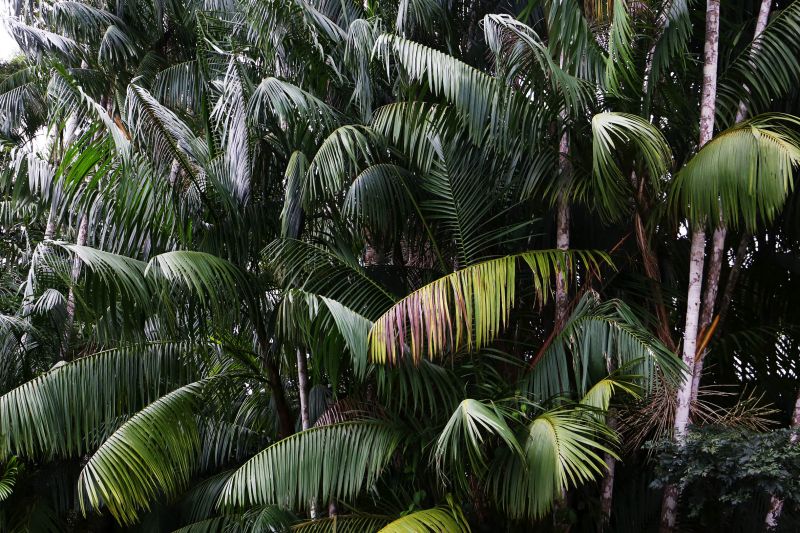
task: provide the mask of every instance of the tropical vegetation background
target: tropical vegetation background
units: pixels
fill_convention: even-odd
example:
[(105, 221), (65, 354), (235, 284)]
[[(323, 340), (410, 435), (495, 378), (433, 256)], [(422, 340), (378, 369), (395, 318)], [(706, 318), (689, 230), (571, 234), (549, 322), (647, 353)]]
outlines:
[(800, 0), (12, 0), (4, 26), (23, 52), (0, 69), (0, 531), (22, 531), (335, 531), (344, 532), (797, 530), (800, 526), (800, 382), (800, 199), (796, 190), (800, 147)]

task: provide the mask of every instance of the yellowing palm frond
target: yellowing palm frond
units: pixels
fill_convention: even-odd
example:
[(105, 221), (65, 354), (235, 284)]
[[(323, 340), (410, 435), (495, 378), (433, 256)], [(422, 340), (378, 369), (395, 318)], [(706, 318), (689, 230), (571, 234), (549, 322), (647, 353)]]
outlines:
[(371, 360), (378, 363), (394, 363), (408, 355), (417, 363), (425, 352), (429, 358), (441, 357), (448, 350), (455, 351), (465, 345), (469, 349), (480, 349), (492, 341), (505, 325), (514, 304), (518, 261), (526, 263), (532, 272), (534, 290), (538, 300), (543, 303), (547, 301), (554, 275), (560, 272), (571, 274), (577, 261), (590, 268), (598, 268), (600, 263), (610, 264), (609, 256), (598, 252), (542, 250), (512, 255), (475, 264), (430, 283), (401, 300), (375, 322), (369, 336)]

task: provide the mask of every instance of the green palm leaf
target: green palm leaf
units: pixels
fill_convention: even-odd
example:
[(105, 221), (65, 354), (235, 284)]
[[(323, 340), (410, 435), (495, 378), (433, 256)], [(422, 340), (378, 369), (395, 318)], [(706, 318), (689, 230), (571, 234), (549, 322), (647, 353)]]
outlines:
[(15, 389), (0, 397), (0, 458), (16, 453), (30, 457), (72, 457), (88, 452), (101, 442), (104, 435), (113, 430), (123, 417), (135, 411), (176, 385), (182, 384), (193, 371), (189, 356), (193, 350), (193, 346), (181, 344), (159, 343), (102, 351), (68, 363), (61, 363), (45, 374)]
[(480, 349), (492, 341), (505, 325), (514, 304), (518, 261), (524, 261), (532, 271), (534, 291), (539, 302), (546, 303), (554, 274), (558, 272), (571, 273), (577, 260), (590, 268), (597, 268), (600, 262), (610, 264), (610, 260), (604, 253), (576, 251), (542, 250), (511, 255), (475, 264), (430, 283), (401, 300), (376, 321), (369, 335), (371, 361), (379, 363), (395, 363), (408, 354), (417, 363), (425, 352), (431, 358), (440, 357), (448, 350), (457, 351), (464, 343), (468, 349)]
[(328, 132), (341, 124), (342, 118), (341, 113), (310, 93), (288, 82), (271, 77), (263, 79), (253, 92), (249, 99), (248, 106), (249, 115), (255, 121), (266, 122), (268, 118), (274, 117), (273, 121), (287, 123), (301, 119), (313, 126), (322, 127), (324, 132)]
[(163, 106), (144, 88), (131, 84), (127, 90), (126, 121), (131, 128), (131, 134), (146, 150), (156, 167), (161, 169), (166, 176), (175, 160), (192, 182), (203, 198), (204, 189), (201, 182), (199, 165), (208, 159), (207, 146), (196, 137), (188, 126), (174, 113)]
[(389, 517), (357, 514), (351, 515), (338, 515), (333, 517), (307, 521), (295, 524), (290, 531), (302, 533), (360, 533), (373, 532), (377, 531), (391, 520)]
[(352, 500), (365, 488), (371, 486), (386, 466), (399, 443), (400, 435), (397, 429), (385, 422), (365, 420), (317, 427), (296, 434), (274, 444), (258, 454), (233, 473), (224, 490), (220, 502), (225, 505), (238, 506), (276, 504), (292, 509), (302, 508), (311, 501)]
[(490, 406), (478, 400), (465, 399), (459, 405), (445, 426), (437, 440), (433, 453), (440, 475), (444, 476), (444, 468), (449, 467), (459, 480), (463, 478), (462, 471), (465, 464), (462, 454), (466, 447), (466, 460), (475, 472), (482, 473), (486, 467), (485, 442), (488, 438), (496, 437), (503, 441), (508, 448), (522, 456), (522, 451), (513, 433), (509, 428), (501, 411), (495, 406)]
[(729, 64), (720, 70), (716, 110), (726, 124), (731, 124), (742, 101), (753, 114), (766, 111), (774, 100), (783, 96), (795, 89), (800, 77), (800, 2), (794, 1), (775, 13), (772, 19), (763, 32), (737, 54)]
[(0, 474), (0, 502), (1, 502), (7, 499), (13, 494), (17, 476), (21, 468), (16, 457), (10, 457), (5, 463), (2, 470), (2, 474)]
[(270, 258), (273, 271), (284, 287), (296, 286), (307, 292), (327, 297), (340, 303), (367, 318), (379, 315), (396, 302), (396, 297), (368, 275), (355, 257), (345, 255), (321, 246), (294, 239), (278, 239), (266, 247), (262, 256)]
[(661, 178), (665, 175), (671, 164), (672, 156), (669, 145), (660, 131), (648, 121), (635, 115), (608, 112), (595, 115), (592, 119), (593, 151), (592, 155), (593, 175), (590, 198), (592, 203), (608, 218), (617, 218), (627, 211), (631, 195), (630, 172), (637, 169), (635, 163), (630, 163), (630, 157), (624, 170), (620, 165), (620, 154), (625, 147), (631, 146), (655, 194), (661, 190)]
[(380, 529), (378, 533), (467, 533), (471, 530), (462, 513), (457, 509), (445, 506), (413, 512), (395, 520)]
[(544, 413), (531, 422), (522, 444), (524, 454), (522, 458), (516, 455), (511, 455), (504, 459), (498, 459), (490, 472), (487, 488), (496, 499), (501, 509), (514, 518), (540, 518), (549, 512), (554, 501), (568, 488), (593, 479), (602, 473), (605, 463), (601, 453), (613, 453), (606, 447), (605, 442), (615, 437), (603, 424), (579, 409), (566, 409), (562, 408)]
[(470, 140), (475, 143), (489, 142), (498, 147), (513, 145), (518, 142), (529, 142), (537, 138), (547, 122), (547, 115), (553, 111), (536, 105), (521, 93), (500, 83), (494, 78), (446, 54), (420, 44), (395, 36), (385, 34), (378, 38), (375, 45), (376, 54), (384, 60), (388, 69), (392, 57), (402, 66), (402, 74), (412, 82), (425, 83), (432, 94), (440, 97), (455, 106), (468, 130)]
[(325, 201), (342, 189), (352, 180), (363, 165), (374, 164), (380, 160), (383, 149), (383, 138), (367, 126), (345, 125), (336, 129), (324, 140), (308, 166), (306, 181), (303, 187), (303, 206), (309, 208)]
[(673, 181), (670, 193), (670, 204), (696, 223), (708, 222), (714, 224), (720, 221), (735, 228), (742, 224), (752, 233), (759, 223), (770, 223), (780, 212), (788, 195), (794, 188), (794, 172), (800, 165), (800, 137), (792, 129), (800, 125), (800, 120), (790, 115), (770, 114), (759, 116), (736, 125), (718, 134), (708, 143), (686, 164)]
[(200, 436), (196, 420), (196, 411), (203, 386), (201, 382), (196, 382), (171, 392), (152, 403), (136, 414), (112, 434), (91, 457), (78, 478), (80, 508), (86, 513), (87, 508), (97, 509), (106, 506), (119, 523), (130, 524), (136, 522), (139, 512), (148, 510), (158, 495), (174, 496), (178, 491), (186, 487), (195, 467), (200, 445)]
[(662, 344), (637, 317), (632, 309), (618, 299), (601, 303), (595, 293), (589, 292), (578, 303), (564, 326), (543, 349), (530, 373), (520, 382), (521, 391), (542, 402), (571, 392), (571, 374), (577, 381), (578, 390), (573, 392), (579, 396), (586, 395), (599, 376), (606, 376), (609, 368), (624, 369), (626, 373), (634, 375), (631, 379), (648, 395), (661, 377), (674, 385), (683, 379), (684, 366), (679, 358)]

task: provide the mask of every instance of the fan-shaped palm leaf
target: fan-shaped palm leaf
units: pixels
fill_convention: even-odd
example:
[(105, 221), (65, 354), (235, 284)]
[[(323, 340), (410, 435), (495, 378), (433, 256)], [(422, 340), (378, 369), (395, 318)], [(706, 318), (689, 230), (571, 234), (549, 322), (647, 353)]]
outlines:
[[(445, 467), (449, 468), (461, 478), (460, 471), (468, 463), (475, 472), (482, 473), (486, 466), (485, 440), (497, 437), (510, 449), (521, 456), (522, 452), (514, 434), (509, 428), (501, 411), (495, 406), (490, 406), (478, 400), (464, 399), (448, 421), (437, 440), (433, 453), (440, 475), (446, 478)], [(463, 449), (466, 449), (466, 463), (462, 455)]]
[(523, 459), (516, 455), (511, 455), (495, 464), (489, 475), (488, 488), (496, 499), (500, 507), (511, 516), (535, 518), (544, 516), (551, 508), (553, 502), (562, 492), (570, 487), (588, 481), (601, 474), (605, 464), (602, 453), (612, 453), (604, 443), (614, 438), (612, 433), (601, 423), (580, 409), (566, 409), (562, 408), (544, 413), (531, 422), (521, 443), (524, 451)]

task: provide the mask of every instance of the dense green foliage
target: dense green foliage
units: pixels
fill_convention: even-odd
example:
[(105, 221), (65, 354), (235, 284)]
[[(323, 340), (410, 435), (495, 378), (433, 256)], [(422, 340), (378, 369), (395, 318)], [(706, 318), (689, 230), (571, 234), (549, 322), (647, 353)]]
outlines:
[[(758, 433), (740, 429), (712, 427), (697, 429), (690, 434), (684, 447), (668, 441), (654, 447), (659, 450), (658, 478), (655, 487), (667, 482), (679, 483), (684, 486), (689, 516), (701, 519), (702, 526), (713, 527), (720, 523), (739, 523), (741, 528), (757, 529), (763, 524), (753, 520), (758, 514), (746, 511), (753, 508), (764, 508), (770, 495), (778, 495), (791, 501), (800, 501), (800, 447), (790, 440), (791, 430), (778, 430)], [(787, 532), (797, 527), (797, 520), (787, 519), (782, 526)], [(750, 521), (749, 525), (742, 524), (743, 521)]]
[[(761, 1), (735, 0), (723, 5), (715, 136), (701, 148), (698, 143), (705, 12), (697, 1), (541, 0), (35, 0), (17, 3), (4, 23), (24, 54), (0, 69), (0, 531), (566, 531), (647, 531), (657, 528), (658, 489), (667, 482), (683, 487), (679, 526), (687, 530), (717, 521), (762, 524), (770, 502), (781, 500), (785, 528), (797, 518), (797, 448), (784, 430), (797, 398), (800, 345), (800, 240), (796, 184), (800, 152), (800, 1), (774, 0), (764, 33), (752, 36)], [(672, 437), (676, 390), (692, 376), (678, 351), (686, 319), (690, 229), (724, 227), (722, 276), (705, 284), (717, 290), (695, 359), (705, 364), (688, 440), (655, 446)]]

